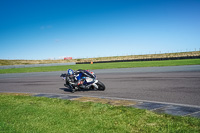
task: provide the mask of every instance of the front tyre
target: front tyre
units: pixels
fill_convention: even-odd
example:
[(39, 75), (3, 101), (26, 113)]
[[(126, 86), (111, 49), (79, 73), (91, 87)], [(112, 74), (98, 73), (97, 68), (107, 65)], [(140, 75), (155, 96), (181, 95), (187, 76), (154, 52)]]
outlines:
[(96, 83), (98, 87), (98, 90), (103, 91), (105, 90), (105, 85), (101, 82), (99, 81)]

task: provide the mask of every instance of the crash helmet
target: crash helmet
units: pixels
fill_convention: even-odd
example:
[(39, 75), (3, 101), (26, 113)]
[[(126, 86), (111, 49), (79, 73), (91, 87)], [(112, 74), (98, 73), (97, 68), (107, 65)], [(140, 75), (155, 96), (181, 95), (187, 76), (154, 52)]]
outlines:
[(71, 69), (68, 69), (68, 75), (73, 75), (74, 73), (75, 72)]

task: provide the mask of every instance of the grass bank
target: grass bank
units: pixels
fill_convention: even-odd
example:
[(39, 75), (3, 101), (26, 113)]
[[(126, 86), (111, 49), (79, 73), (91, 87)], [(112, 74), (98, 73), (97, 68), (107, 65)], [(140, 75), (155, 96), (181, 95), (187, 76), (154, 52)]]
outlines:
[(9, 65), (19, 65), (36, 64), (43, 64), (60, 63), (77, 62), (77, 63), (84, 62), (89, 62), (94, 61), (92, 62), (104, 61), (108, 61), (125, 60), (142, 59), (162, 58), (174, 58), (185, 57), (189, 57), (200, 56), (200, 51), (193, 51), (189, 52), (182, 52), (174, 53), (152, 54), (140, 55), (136, 55), (118, 56), (105, 57), (89, 58), (76, 59), (68, 60), (62, 60), (64, 59), (56, 60), (1, 60), (0, 58), (0, 66)]
[(161, 133), (170, 132), (200, 132), (200, 119), (189, 117), (184, 117), (172, 116), (164, 114), (158, 114), (145, 110), (138, 109), (134, 108), (118, 106), (118, 107), (106, 104), (94, 103), (89, 102), (81, 103), (83, 102), (65, 100), (36, 97), (27, 96), (19, 95), (14, 95), (0, 94), (0, 132), (40, 132), (44, 133), (47, 132), (72, 133), (93, 132), (100, 133), (107, 132), (105, 133), (114, 132), (118, 133), (131, 132), (163, 132)]
[(57, 71), (65, 71), (70, 68), (75, 70), (80, 69), (91, 69), (89, 70), (96, 69), (104, 69), (121, 68), (126, 68), (143, 67), (153, 67), (168, 66), (172, 66), (189, 65), (200, 65), (200, 59), (184, 59), (182, 60), (174, 60), (156, 61), (151, 61), (125, 62), (106, 63), (86, 64), (82, 64), (63, 66), (57, 66), (41, 67), (23, 68), (2, 69), (0, 69), (0, 74), (7, 73), (21, 73), (36, 72), (40, 72)]

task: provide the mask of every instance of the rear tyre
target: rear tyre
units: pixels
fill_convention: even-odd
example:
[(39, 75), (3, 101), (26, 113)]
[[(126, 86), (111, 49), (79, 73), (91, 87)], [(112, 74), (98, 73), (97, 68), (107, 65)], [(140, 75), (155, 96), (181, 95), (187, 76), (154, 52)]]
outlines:
[(102, 82), (98, 81), (98, 83), (96, 83), (98, 87), (98, 90), (103, 91), (105, 90), (105, 86)]

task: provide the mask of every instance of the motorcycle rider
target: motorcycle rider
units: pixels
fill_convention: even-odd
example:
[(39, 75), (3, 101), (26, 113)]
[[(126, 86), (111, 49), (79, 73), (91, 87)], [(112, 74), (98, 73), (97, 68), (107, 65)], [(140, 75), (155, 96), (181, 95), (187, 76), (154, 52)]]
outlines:
[[(88, 72), (88, 71), (80, 69), (76, 71), (71, 70), (73, 69), (68, 69), (67, 74), (70, 76), (67, 76), (66, 82), (68, 81), (70, 85), (74, 85), (69, 87), (73, 88), (72, 89), (72, 93), (73, 92), (77, 89), (78, 89), (78, 86), (82, 86), (83, 89), (85, 86), (83, 86), (84, 81), (86, 77), (90, 77), (92, 76), (93, 78), (93, 75)], [(86, 86), (87, 90), (90, 86)]]
[[(75, 81), (77, 81), (75, 77), (74, 71), (72, 69), (68, 69), (67, 71), (67, 75), (69, 75), (65, 77), (68, 78), (66, 80), (66, 84), (64, 85), (66, 85), (68, 81), (69, 83), (69, 85), (72, 90), (72, 92), (75, 92), (75, 88), (77, 88), (78, 84), (79, 83)], [(72, 86), (71, 87), (71, 85), (72, 85)]]

